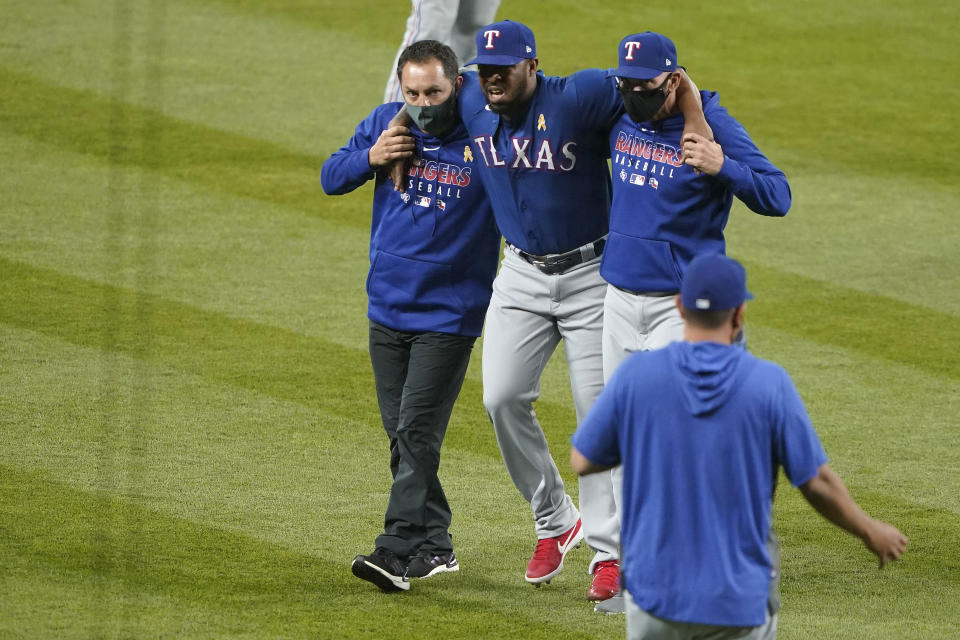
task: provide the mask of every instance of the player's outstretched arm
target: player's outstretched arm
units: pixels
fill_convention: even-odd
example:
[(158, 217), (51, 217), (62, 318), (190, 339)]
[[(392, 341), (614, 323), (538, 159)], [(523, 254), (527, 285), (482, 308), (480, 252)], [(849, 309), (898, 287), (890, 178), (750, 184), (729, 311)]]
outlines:
[(861, 539), (870, 551), (878, 557), (880, 569), (884, 567), (887, 562), (898, 559), (905, 550), (908, 540), (897, 528), (887, 523), (871, 518), (853, 500), (843, 482), (828, 464), (823, 464), (813, 478), (799, 487), (806, 500), (822, 515), (829, 521)]
[(683, 134), (695, 133), (709, 140), (713, 141), (713, 131), (706, 121), (702, 108), (702, 102), (699, 90), (683, 69), (679, 71), (681, 79), (677, 89), (677, 106), (684, 116), (685, 120)]

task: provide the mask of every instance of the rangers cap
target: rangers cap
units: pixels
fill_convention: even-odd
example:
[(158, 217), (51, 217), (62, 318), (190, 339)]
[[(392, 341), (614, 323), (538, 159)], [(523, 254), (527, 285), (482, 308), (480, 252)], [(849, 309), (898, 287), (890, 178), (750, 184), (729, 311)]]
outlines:
[(705, 254), (695, 257), (683, 275), (681, 286), (681, 303), (684, 308), (695, 310), (727, 310), (737, 308), (746, 300), (753, 299), (753, 295), (746, 289), (746, 271), (739, 262), (720, 254)]
[(607, 75), (644, 80), (656, 77), (665, 71), (672, 71), (681, 68), (677, 61), (677, 55), (674, 43), (663, 34), (647, 31), (643, 33), (629, 35), (621, 40), (618, 51), (619, 57), (619, 64), (617, 68), (608, 70)]
[(504, 20), (479, 29), (476, 35), (477, 56), (464, 64), (469, 65), (473, 64), (507, 66), (511, 66), (525, 59), (531, 59), (536, 57), (536, 47), (533, 32), (524, 24), (508, 20)]

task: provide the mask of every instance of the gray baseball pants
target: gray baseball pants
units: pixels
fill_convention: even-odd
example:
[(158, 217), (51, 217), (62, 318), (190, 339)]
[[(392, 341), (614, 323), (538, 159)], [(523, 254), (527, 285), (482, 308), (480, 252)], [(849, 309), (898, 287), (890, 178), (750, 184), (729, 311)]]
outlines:
[(776, 636), (778, 615), (768, 609), (764, 624), (756, 627), (736, 627), (678, 622), (655, 617), (639, 608), (630, 595), (626, 593), (625, 608), (627, 619), (627, 640), (775, 640)]
[(461, 65), (476, 56), (475, 35), (480, 28), (493, 23), (501, 0), (411, 0), (412, 10), (407, 20), (404, 36), (391, 68), (384, 94), (384, 102), (403, 101), (396, 70), (400, 55), (405, 48), (415, 42), (428, 39), (437, 40), (451, 47), (456, 54)]
[[(540, 395), (540, 376), (558, 344), (563, 341), (578, 423), (587, 413), (603, 386), (602, 347), (603, 301), (606, 285), (599, 275), (599, 256), (560, 275), (546, 275), (506, 248), (486, 318), (482, 357), (484, 404), (491, 419), (505, 465), (514, 484), (531, 506), (539, 539), (557, 536), (571, 528), (580, 516), (565, 488), (532, 405)], [(584, 535), (590, 547), (597, 551), (594, 561), (618, 557), (619, 524), (614, 506), (613, 487), (607, 473), (580, 478), (580, 503)], [(575, 425), (564, 425), (571, 434)]]
[(603, 354), (604, 368), (604, 380), (608, 379), (623, 360), (633, 352), (660, 349), (671, 342), (683, 340), (683, 322), (675, 303), (675, 294), (649, 295), (628, 293), (609, 284), (606, 293), (604, 303)]
[[(623, 360), (633, 352), (660, 348), (683, 337), (683, 323), (675, 306), (673, 295), (644, 296), (626, 293), (609, 284), (605, 290), (604, 305), (604, 317), (602, 335), (603, 375), (605, 383)], [(591, 475), (595, 483), (606, 485), (596, 492), (603, 498), (594, 502), (593, 507), (604, 512), (602, 518), (599, 514), (592, 519), (605, 528), (594, 535), (603, 541), (611, 551), (597, 554), (590, 566), (591, 573), (597, 561), (619, 559), (620, 527), (620, 498), (622, 490), (622, 467), (618, 466), (609, 471)]]

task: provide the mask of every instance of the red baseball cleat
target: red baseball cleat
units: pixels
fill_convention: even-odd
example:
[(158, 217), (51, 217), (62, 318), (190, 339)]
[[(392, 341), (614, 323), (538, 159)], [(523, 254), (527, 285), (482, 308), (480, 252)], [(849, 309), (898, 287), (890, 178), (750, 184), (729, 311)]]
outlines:
[(594, 570), (594, 578), (586, 598), (591, 601), (601, 601), (606, 600), (614, 596), (620, 591), (619, 580), (619, 563), (616, 559), (607, 561), (601, 561), (596, 564)]
[(571, 549), (579, 545), (583, 538), (580, 518), (572, 528), (558, 536), (538, 540), (535, 550), (526, 570), (525, 580), (533, 584), (548, 582), (562, 570), (564, 557)]

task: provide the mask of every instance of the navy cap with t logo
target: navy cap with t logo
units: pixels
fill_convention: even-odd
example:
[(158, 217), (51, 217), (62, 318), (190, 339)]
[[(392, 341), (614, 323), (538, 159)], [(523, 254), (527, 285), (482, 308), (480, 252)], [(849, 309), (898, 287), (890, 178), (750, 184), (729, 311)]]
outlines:
[(476, 41), (478, 56), (463, 64), (468, 65), (474, 64), (504, 66), (511, 66), (525, 59), (536, 58), (536, 47), (533, 32), (524, 24), (508, 20), (504, 20), (482, 28), (477, 32)]
[(746, 300), (753, 299), (753, 295), (746, 289), (746, 271), (739, 262), (720, 254), (707, 254), (698, 256), (691, 262), (683, 275), (681, 286), (681, 302), (684, 308), (695, 310), (727, 310), (737, 308)]
[(643, 33), (628, 35), (620, 42), (618, 54), (620, 64), (617, 68), (608, 70), (607, 75), (645, 80), (653, 78), (665, 71), (674, 71), (681, 68), (678, 63), (675, 45), (669, 38), (658, 33), (648, 31)]

